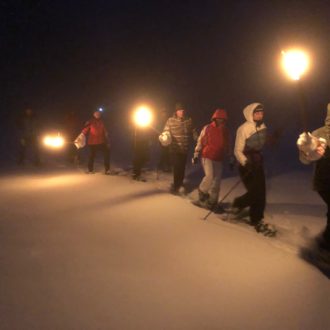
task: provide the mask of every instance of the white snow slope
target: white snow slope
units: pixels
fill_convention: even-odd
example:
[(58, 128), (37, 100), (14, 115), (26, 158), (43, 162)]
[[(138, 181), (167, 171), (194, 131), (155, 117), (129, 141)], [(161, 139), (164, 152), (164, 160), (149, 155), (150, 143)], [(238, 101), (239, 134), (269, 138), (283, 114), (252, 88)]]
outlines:
[[(0, 326), (1, 330), (26, 329), (266, 329), (330, 329), (330, 281), (320, 271), (299, 257), (299, 249), (308, 243), (308, 238), (320, 232), (325, 223), (325, 208), (320, 199), (310, 188), (310, 176), (297, 172), (273, 178), (269, 181), (266, 220), (279, 226), (279, 235), (275, 238), (267, 238), (244, 226), (223, 222), (213, 213), (206, 222), (201, 220), (207, 212), (194, 206), (186, 199), (170, 195), (166, 190), (170, 181), (170, 176), (144, 183), (132, 181), (124, 176), (87, 175), (75, 170), (58, 170), (57, 172), (11, 173), (0, 178), (1, 215), (0, 224)], [(223, 179), (222, 193), (223, 195), (238, 178)], [(241, 185), (230, 198), (244, 191)]]

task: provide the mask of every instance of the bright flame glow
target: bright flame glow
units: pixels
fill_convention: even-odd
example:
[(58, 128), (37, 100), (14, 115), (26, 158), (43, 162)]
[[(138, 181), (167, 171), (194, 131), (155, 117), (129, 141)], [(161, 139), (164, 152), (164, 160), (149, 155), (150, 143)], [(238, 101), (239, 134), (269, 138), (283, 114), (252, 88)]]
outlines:
[(286, 51), (282, 51), (282, 64), (283, 68), (288, 76), (292, 79), (295, 80), (299, 80), (302, 75), (306, 72), (309, 66), (309, 60), (308, 56), (304, 51), (296, 49)]
[(135, 112), (133, 117), (135, 124), (142, 127), (146, 127), (150, 125), (152, 121), (152, 113), (149, 107), (145, 106), (140, 106)]
[(46, 136), (45, 137), (43, 141), (46, 146), (49, 147), (53, 148), (58, 149), (63, 147), (65, 142), (63, 138), (59, 134), (55, 136), (48, 135)]

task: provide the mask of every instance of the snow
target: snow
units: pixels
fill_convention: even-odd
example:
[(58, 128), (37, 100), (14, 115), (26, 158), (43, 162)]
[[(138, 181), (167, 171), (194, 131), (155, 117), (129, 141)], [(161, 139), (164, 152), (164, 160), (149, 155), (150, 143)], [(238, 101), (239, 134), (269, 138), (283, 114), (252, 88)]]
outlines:
[[(1, 248), (0, 253), (0, 317), (2, 330), (25, 329), (323, 329), (329, 328), (330, 290), (329, 279), (316, 268), (303, 260), (299, 255), (300, 249), (308, 244), (311, 237), (319, 233), (325, 225), (325, 207), (315, 192), (310, 189), (310, 175), (305, 172), (291, 172), (268, 179), (268, 200), (266, 220), (279, 227), (278, 238), (267, 238), (242, 225), (237, 225), (221, 221), (217, 215), (211, 214), (206, 222), (202, 220), (207, 211), (193, 206), (189, 200), (168, 194), (170, 175), (164, 173), (157, 181), (154, 173), (149, 173), (147, 183), (132, 181), (126, 175), (106, 176), (101, 174), (87, 175), (76, 169), (28, 170), (15, 170), (2, 174), (0, 181), (1, 212), (0, 229)], [(225, 194), (238, 177), (223, 179), (221, 194)], [(230, 198), (243, 192), (243, 187), (239, 185)]]

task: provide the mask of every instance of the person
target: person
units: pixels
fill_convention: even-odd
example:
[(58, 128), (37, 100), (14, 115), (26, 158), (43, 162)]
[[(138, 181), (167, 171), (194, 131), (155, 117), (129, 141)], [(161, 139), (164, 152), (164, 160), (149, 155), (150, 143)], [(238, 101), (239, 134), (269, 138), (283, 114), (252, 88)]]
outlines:
[(24, 111), (22, 115), (20, 115), (16, 122), (19, 138), (19, 142), (18, 161), (17, 159), (19, 165), (24, 165), (26, 158), (27, 149), (29, 149), (33, 156), (33, 161), (36, 166), (40, 166), (39, 138), (39, 127), (37, 118), (35, 114), (31, 108), (27, 107)]
[(330, 251), (330, 102), (327, 107), (327, 115), (325, 121), (325, 125), (308, 134), (304, 133), (300, 135), (297, 144), (299, 151), (299, 156), (301, 163), (308, 164), (314, 163), (315, 164), (313, 180), (313, 187), (317, 192), (325, 203), (327, 207), (327, 222), (324, 230), (320, 238), (320, 246)]
[(192, 136), (197, 141), (197, 133), (193, 126), (193, 123), (191, 118), (185, 115), (185, 108), (181, 103), (177, 103), (175, 107), (175, 111), (173, 115), (166, 122), (164, 127), (163, 132), (160, 137), (160, 141), (162, 135), (167, 136), (165, 135), (169, 134), (171, 138), (171, 143), (169, 146), (170, 157), (171, 159), (173, 171), (173, 182), (170, 189), (171, 193), (176, 194), (181, 193), (185, 193), (185, 189), (183, 183), (185, 175), (185, 171), (188, 154), (189, 147)]
[(89, 147), (88, 172), (86, 173), (94, 173), (94, 162), (97, 151), (102, 151), (103, 153), (105, 174), (110, 174), (110, 150), (107, 130), (103, 121), (101, 118), (102, 114), (100, 111), (95, 111), (92, 118), (86, 122), (85, 126), (81, 132), (86, 136), (88, 135), (87, 143)]
[(239, 173), (242, 181), (247, 191), (245, 194), (234, 199), (232, 206), (232, 213), (239, 213), (244, 209), (249, 207), (249, 212), (250, 224), (255, 227), (257, 233), (266, 229), (263, 221), (266, 201), (266, 195), (265, 178), (263, 161), (262, 150), (266, 141), (266, 127), (264, 123), (264, 108), (262, 104), (258, 103), (252, 103), (245, 107), (243, 111), (246, 122), (241, 125), (237, 131), (234, 150), (234, 154), (238, 162)]
[(132, 176), (133, 180), (140, 181), (145, 181), (145, 179), (141, 177), (142, 168), (148, 160), (149, 156), (150, 131), (150, 129), (143, 127), (135, 127), (134, 133), (133, 160), (133, 172)]
[(223, 109), (216, 109), (211, 118), (211, 123), (204, 126), (199, 136), (194, 153), (194, 157), (192, 160), (193, 164), (197, 164), (199, 155), (201, 154), (201, 161), (203, 168), (205, 174), (198, 188), (199, 198), (199, 202), (212, 210), (216, 205), (217, 207), (223, 166), (223, 161), (229, 154), (229, 132), (226, 124), (227, 118), (227, 112)]
[(76, 164), (78, 165), (80, 161), (79, 149), (74, 145), (74, 141), (76, 137), (79, 132), (79, 119), (75, 111), (71, 111), (65, 115), (64, 120), (63, 127), (65, 136), (68, 142), (66, 150), (66, 156), (69, 163)]

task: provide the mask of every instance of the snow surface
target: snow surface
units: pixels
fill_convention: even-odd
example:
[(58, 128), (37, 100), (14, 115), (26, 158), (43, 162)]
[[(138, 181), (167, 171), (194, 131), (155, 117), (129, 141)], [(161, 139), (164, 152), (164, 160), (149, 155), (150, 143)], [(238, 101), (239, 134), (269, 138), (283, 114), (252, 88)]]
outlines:
[[(330, 329), (330, 281), (320, 271), (300, 258), (299, 252), (325, 225), (325, 207), (316, 193), (310, 189), (310, 175), (296, 171), (268, 179), (268, 201), (266, 220), (277, 225), (279, 233), (277, 238), (266, 238), (246, 226), (222, 222), (217, 215), (211, 214), (206, 222), (201, 220), (207, 212), (192, 205), (189, 200), (168, 194), (171, 176), (163, 173), (157, 181), (155, 173), (149, 173), (147, 183), (132, 181), (126, 176), (87, 175), (76, 169), (39, 170), (29, 168), (3, 173), (0, 180), (1, 213), (0, 228), (0, 323), (1, 330), (26, 329), (299, 329)], [(237, 177), (223, 179), (222, 195), (237, 181)], [(239, 185), (230, 198), (243, 192), (243, 187)]]

